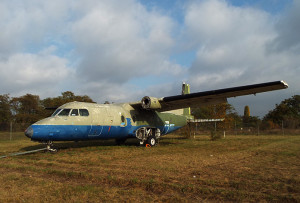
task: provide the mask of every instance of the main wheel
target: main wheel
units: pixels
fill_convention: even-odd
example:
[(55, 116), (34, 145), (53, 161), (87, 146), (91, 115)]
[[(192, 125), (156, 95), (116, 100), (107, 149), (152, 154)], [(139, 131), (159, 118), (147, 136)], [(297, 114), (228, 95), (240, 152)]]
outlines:
[(152, 136), (148, 137), (148, 138), (146, 142), (146, 146), (147, 144), (151, 146), (151, 147), (156, 145), (157, 144), (157, 140), (155, 136)]

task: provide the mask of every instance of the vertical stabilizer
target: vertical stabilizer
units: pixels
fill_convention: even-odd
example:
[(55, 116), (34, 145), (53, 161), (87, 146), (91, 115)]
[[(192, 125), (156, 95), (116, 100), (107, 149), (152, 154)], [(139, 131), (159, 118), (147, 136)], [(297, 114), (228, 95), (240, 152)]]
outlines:
[[(189, 94), (190, 94), (190, 85), (185, 83), (186, 82), (183, 82), (182, 87), (182, 95)], [(189, 106), (188, 108), (184, 108), (183, 111), (183, 115), (188, 116), (186, 117), (191, 117), (191, 111)]]

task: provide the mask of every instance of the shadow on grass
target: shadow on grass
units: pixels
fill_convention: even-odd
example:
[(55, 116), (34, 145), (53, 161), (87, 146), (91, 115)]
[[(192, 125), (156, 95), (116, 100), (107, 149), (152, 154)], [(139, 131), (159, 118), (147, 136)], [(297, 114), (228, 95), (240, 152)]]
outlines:
[[(104, 146), (120, 146), (116, 144), (115, 140), (90, 140), (88, 141), (76, 141), (78, 142), (73, 141), (57, 142), (53, 142), (53, 144), (52, 148), (58, 149), (58, 150), (74, 148), (83, 148), (87, 147)], [(30, 146), (28, 146), (26, 147), (20, 149), (26, 151), (34, 150), (46, 147), (46, 146), (47, 145), (39, 143), (41, 144)], [(139, 144), (138, 140), (134, 139), (127, 139), (125, 143), (122, 146), (138, 146)]]
[[(75, 141), (64, 141), (53, 142), (53, 144), (52, 148), (54, 148), (60, 150), (74, 148), (83, 148), (87, 147), (104, 146), (131, 146), (142, 147), (144, 146), (140, 145), (139, 140), (135, 138), (128, 138), (124, 144), (120, 145), (116, 143), (115, 139), (105, 140), (99, 140), (79, 141), (75, 142)], [(170, 138), (170, 137), (166, 138), (162, 137), (159, 142), (159, 146), (164, 146), (182, 144), (181, 140), (185, 140), (185, 138), (179, 137)], [(44, 144), (39, 143), (38, 145), (34, 145), (25, 147), (20, 149), (21, 150), (27, 151), (39, 149), (44, 148), (47, 146)]]

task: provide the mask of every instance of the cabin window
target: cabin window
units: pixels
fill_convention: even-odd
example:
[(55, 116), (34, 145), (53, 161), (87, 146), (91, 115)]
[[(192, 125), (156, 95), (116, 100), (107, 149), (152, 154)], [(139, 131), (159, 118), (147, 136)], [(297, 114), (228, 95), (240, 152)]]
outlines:
[(57, 109), (52, 115), (52, 117), (56, 116), (61, 110), (62, 109)]
[(121, 115), (121, 125), (122, 127), (126, 126), (126, 121), (124, 115)]
[(89, 116), (89, 113), (87, 109), (79, 109), (79, 112), (80, 116)]
[(64, 109), (57, 115), (60, 116), (68, 116), (71, 110), (72, 109)]
[(79, 114), (78, 109), (72, 109), (71, 114), (71, 116), (78, 116)]

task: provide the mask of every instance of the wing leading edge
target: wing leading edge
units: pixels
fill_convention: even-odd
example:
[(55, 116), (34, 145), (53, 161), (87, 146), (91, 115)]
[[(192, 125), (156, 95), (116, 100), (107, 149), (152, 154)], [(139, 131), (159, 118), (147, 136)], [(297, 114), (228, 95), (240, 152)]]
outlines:
[[(158, 100), (162, 108), (156, 109), (156, 110), (161, 112), (166, 111), (184, 108), (191, 107), (197, 107), (206, 105), (217, 104), (227, 102), (227, 98), (247, 95), (260, 93), (270, 91), (288, 88), (288, 84), (283, 81), (273, 81), (275, 82), (270, 82), (250, 85), (235, 87), (215, 90), (200, 92), (188, 94), (165, 97), (161, 98)], [(135, 103), (134, 106), (142, 104), (140, 103)]]

